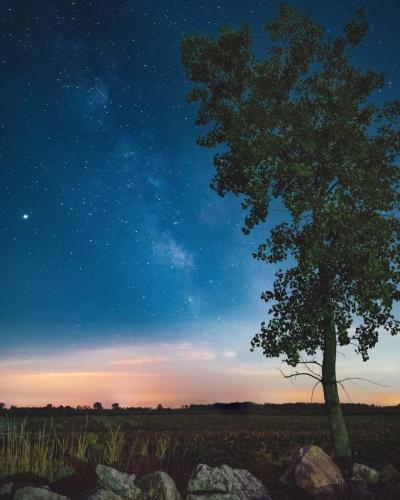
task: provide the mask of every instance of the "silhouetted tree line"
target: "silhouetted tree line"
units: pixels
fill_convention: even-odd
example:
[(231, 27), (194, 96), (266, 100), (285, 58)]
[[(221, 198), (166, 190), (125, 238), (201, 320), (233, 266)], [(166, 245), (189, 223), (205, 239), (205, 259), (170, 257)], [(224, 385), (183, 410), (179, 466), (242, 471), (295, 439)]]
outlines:
[[(214, 410), (225, 412), (260, 413), (273, 413), (280, 414), (284, 413), (291, 414), (297, 414), (301, 413), (308, 414), (326, 414), (325, 404), (321, 403), (308, 403), (304, 402), (286, 403), (279, 404), (277, 403), (265, 403), (259, 404), (251, 402), (231, 402), (229, 403), (216, 403), (209, 405), (195, 405), (193, 404), (188, 407), (189, 411), (210, 411)], [(343, 411), (348, 414), (383, 413), (400, 413), (400, 405), (386, 406), (372, 405), (360, 403), (343, 403), (342, 406)]]
[[(224, 403), (218, 402), (211, 404), (198, 404), (182, 405), (181, 408), (165, 408), (159, 403), (156, 408), (146, 407), (122, 407), (117, 403), (113, 403), (110, 408), (104, 408), (102, 402), (95, 402), (93, 406), (85, 405), (78, 405), (75, 407), (68, 405), (64, 405), (54, 406), (50, 403), (42, 407), (18, 407), (12, 404), (8, 409), (5, 403), (0, 403), (0, 413), (22, 414), (26, 415), (27, 413), (38, 416), (51, 414), (74, 415), (84, 415), (90, 413), (96, 414), (100, 413), (105, 414), (122, 414), (136, 412), (161, 412), (178, 413), (183, 412), (187, 413), (206, 412), (263, 413), (286, 414), (325, 414), (325, 407), (323, 403), (308, 403), (302, 402), (277, 404), (275, 403), (234, 402)], [(392, 414), (400, 414), (400, 404), (389, 406), (370, 405), (361, 403), (345, 403), (341, 406), (346, 414), (375, 414), (379, 413)]]

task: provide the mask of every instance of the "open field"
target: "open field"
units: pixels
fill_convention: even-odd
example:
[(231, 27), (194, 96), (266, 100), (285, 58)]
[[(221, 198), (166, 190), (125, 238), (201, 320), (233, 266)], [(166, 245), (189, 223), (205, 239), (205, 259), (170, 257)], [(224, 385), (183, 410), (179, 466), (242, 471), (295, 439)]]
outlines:
[[(161, 469), (169, 473), (176, 481), (178, 488), (183, 489), (193, 469), (200, 462), (211, 465), (226, 464), (247, 469), (260, 479), (272, 490), (277, 487), (277, 479), (295, 449), (307, 444), (316, 444), (327, 450), (331, 450), (326, 417), (320, 414), (269, 414), (265, 412), (234, 413), (211, 411), (192, 412), (187, 410), (177, 411), (163, 410), (144, 412), (91, 412), (79, 415), (19, 416), (8, 414), (0, 418), (0, 482), (16, 474), (29, 474), (32, 484), (32, 474), (43, 477), (61, 493), (75, 494), (95, 481), (93, 467), (97, 463), (105, 463), (138, 475)], [(376, 466), (387, 461), (400, 468), (400, 414), (377, 414), (353, 414), (346, 417), (352, 441), (356, 461)]]

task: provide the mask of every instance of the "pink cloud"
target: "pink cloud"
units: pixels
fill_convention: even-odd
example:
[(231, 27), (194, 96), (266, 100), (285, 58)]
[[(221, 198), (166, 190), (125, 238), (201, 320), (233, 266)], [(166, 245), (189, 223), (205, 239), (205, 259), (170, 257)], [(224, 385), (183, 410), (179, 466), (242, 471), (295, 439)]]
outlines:
[[(111, 345), (98, 348), (73, 350), (19, 358), (15, 357), (2, 360), (0, 367), (0, 395), (6, 404), (28, 405), (61, 404), (92, 404), (97, 399), (107, 406), (116, 401), (123, 406), (154, 406), (159, 403), (165, 406), (178, 407), (183, 404), (198, 403), (210, 403), (218, 401), (247, 400), (264, 402), (309, 401), (313, 380), (298, 378), (295, 386), (283, 378), (276, 368), (282, 366), (278, 360), (264, 359), (260, 353), (248, 354), (248, 339), (238, 338), (231, 342), (228, 351), (226, 344), (216, 337), (211, 341), (169, 342)], [(366, 402), (380, 404), (396, 404), (400, 402), (399, 368), (397, 363), (389, 362), (388, 354), (386, 363), (374, 361), (364, 364), (349, 355), (349, 358), (341, 358), (338, 367), (340, 375), (365, 377), (389, 384), (391, 388), (379, 388), (361, 383), (348, 384), (347, 388), (354, 402)], [(316, 391), (314, 401), (322, 401), (322, 391)]]

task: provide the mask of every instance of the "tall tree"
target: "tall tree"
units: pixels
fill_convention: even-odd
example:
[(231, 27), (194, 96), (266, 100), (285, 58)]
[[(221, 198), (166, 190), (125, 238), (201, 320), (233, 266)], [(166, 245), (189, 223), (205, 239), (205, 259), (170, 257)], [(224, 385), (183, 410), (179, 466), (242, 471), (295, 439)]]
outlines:
[(185, 37), (182, 42), (182, 61), (188, 78), (197, 84), (188, 96), (188, 102), (199, 101), (197, 124), (208, 125), (207, 132), (197, 140), (201, 146), (218, 149), (214, 159), (216, 173), (211, 186), (222, 196), (229, 192), (241, 197), (243, 209), (247, 210), (243, 230), (245, 234), (268, 217), (272, 199), (282, 210), (282, 216), (255, 253), (255, 258), (268, 263), (286, 262), (285, 267), (276, 273), (273, 288), (263, 293), (261, 298), (270, 303), (269, 318), (252, 341), (252, 347), (261, 347), (268, 358), (282, 356), (290, 366), (301, 364), (301, 353), (313, 357), (322, 351), (321, 376), (315, 378), (322, 383), (336, 460), (342, 464), (351, 463), (351, 447), (339, 400), (336, 373), (336, 347), (354, 343), (363, 360), (368, 360), (368, 350), (374, 346), (382, 329), (397, 335), (400, 326), (393, 313), (393, 302), (399, 299), (400, 265), (399, 239), (400, 225), (396, 215), (399, 205), (399, 169), (395, 162), (400, 150), (400, 102), (379, 105), (371, 100), (371, 94), (384, 86), (384, 76), (372, 70), (363, 70), (350, 64), (349, 53), (367, 34), (367, 22), (361, 11), (346, 25), (342, 37), (329, 38), (322, 27), (314, 22), (311, 16), (282, 3), (276, 16), (265, 27), (272, 41), (267, 58), (260, 60), (253, 54), (250, 29), (245, 25), (239, 29), (223, 28), (215, 39), (201, 34)]

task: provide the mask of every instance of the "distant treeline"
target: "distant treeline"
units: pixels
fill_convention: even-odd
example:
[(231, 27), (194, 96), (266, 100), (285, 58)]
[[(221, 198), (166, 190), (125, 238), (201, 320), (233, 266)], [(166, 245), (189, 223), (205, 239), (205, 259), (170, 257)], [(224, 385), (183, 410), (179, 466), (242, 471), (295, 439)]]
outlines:
[[(199, 404), (184, 405), (179, 408), (164, 408), (160, 403), (156, 408), (146, 407), (122, 407), (117, 403), (113, 403), (111, 409), (104, 408), (101, 402), (95, 402), (93, 406), (81, 405), (74, 407), (67, 405), (54, 406), (50, 403), (43, 407), (18, 407), (13, 405), (7, 408), (5, 404), (0, 403), (0, 414), (24, 414), (45, 415), (52, 414), (83, 415), (89, 413), (113, 413), (121, 414), (137, 412), (143, 413), (166, 412), (174, 413), (179, 412), (199, 413), (206, 412), (230, 412), (241, 413), (308, 414), (316, 414), (325, 413), (325, 407), (323, 403), (308, 403), (302, 402), (278, 404), (274, 403), (233, 402), (227, 403)], [(400, 414), (400, 404), (392, 406), (387, 406), (371, 405), (359, 403), (345, 403), (341, 405), (346, 414), (374, 414), (378, 413), (391, 414)]]

